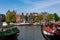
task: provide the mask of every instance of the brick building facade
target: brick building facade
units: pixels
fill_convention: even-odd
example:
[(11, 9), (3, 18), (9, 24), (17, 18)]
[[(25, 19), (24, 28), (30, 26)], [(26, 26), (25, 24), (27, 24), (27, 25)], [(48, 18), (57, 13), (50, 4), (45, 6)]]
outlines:
[(19, 23), (21, 22), (21, 15), (17, 14), (16, 15), (16, 22)]

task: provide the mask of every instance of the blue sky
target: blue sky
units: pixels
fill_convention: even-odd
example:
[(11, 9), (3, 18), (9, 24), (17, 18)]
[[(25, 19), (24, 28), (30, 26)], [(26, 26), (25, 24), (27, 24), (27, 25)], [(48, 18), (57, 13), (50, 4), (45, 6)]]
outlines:
[(27, 13), (34, 12), (39, 12), (37, 13), (42, 12), (46, 12), (44, 11), (51, 13), (58, 13), (56, 14), (60, 15), (60, 0), (0, 0), (0, 13), (1, 13), (5, 14), (7, 10), (12, 10), (10, 11), (14, 10), (18, 13), (22, 13), (22, 12), (26, 13), (29, 12)]

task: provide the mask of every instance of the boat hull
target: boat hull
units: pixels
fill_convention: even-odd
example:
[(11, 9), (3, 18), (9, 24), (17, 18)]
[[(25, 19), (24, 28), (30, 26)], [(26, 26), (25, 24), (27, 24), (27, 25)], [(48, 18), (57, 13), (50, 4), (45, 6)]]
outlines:
[(60, 30), (58, 31), (59, 30), (54, 31), (56, 32), (51, 35), (50, 34), (52, 33), (48, 34), (45, 32), (44, 32), (43, 28), (45, 27), (41, 26), (41, 30), (43, 37), (47, 40), (58, 40), (59, 39), (60, 40)]
[(17, 40), (18, 34), (11, 34), (13, 35), (8, 35), (0, 36), (0, 40)]

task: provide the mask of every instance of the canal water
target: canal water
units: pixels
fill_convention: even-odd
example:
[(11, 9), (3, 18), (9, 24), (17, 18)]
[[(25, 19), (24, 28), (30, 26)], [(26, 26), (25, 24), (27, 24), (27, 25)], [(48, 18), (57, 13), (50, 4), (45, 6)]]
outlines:
[(7, 35), (7, 38), (3, 40), (44, 40), (44, 36), (43, 38), (41, 31), (41, 26), (17, 26), (20, 31), (19, 35), (17, 36), (19, 37), (15, 36), (18, 38), (13, 37), (16, 35), (14, 35), (8, 37)]
[(44, 39), (41, 32), (41, 27), (39, 26), (18, 26), (20, 31), (18, 38), (18, 40), (44, 40)]

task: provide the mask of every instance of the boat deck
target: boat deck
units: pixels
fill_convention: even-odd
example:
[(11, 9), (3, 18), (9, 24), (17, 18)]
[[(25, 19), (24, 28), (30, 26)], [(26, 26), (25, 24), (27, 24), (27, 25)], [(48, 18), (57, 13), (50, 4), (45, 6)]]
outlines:
[(19, 31), (16, 27), (14, 28), (2, 28), (2, 32), (0, 29), (0, 36), (9, 35), (15, 34), (19, 32)]

